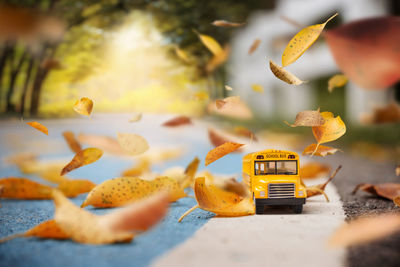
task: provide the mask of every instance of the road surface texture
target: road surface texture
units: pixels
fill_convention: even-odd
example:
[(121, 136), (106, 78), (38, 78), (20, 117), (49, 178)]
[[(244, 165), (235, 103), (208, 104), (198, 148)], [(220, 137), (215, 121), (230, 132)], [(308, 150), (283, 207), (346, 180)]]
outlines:
[[(326, 240), (336, 227), (347, 218), (352, 218), (361, 214), (383, 209), (392, 210), (394, 205), (389, 201), (368, 197), (363, 194), (353, 196), (349, 195), (356, 183), (363, 182), (383, 182), (394, 178), (393, 169), (394, 165), (382, 164), (374, 164), (369, 161), (350, 157), (345, 153), (329, 157), (329, 162), (333, 168), (342, 163), (343, 167), (334, 180), (337, 190), (332, 183), (327, 189), (332, 202), (326, 203), (320, 196), (308, 201), (302, 215), (293, 214), (290, 210), (278, 209), (269, 211), (269, 214), (236, 218), (214, 218), (213, 214), (202, 210), (196, 210), (180, 223), (176, 222), (181, 214), (195, 204), (195, 200), (190, 198), (181, 199), (172, 205), (166, 218), (155, 228), (136, 237), (132, 243), (97, 246), (78, 244), (71, 241), (41, 240), (34, 238), (21, 238), (0, 244), (0, 266), (98, 266), (162, 266), (183, 266), (192, 259), (199, 259), (193, 266), (198, 265), (201, 259), (213, 262), (207, 265), (227, 266), (222, 261), (236, 262), (236, 264), (262, 262), (264, 266), (344, 266), (399, 266), (399, 237), (389, 239), (369, 245), (351, 249), (346, 252), (342, 250), (329, 250), (325, 248)], [(208, 124), (195, 120), (194, 125), (169, 129), (160, 125), (173, 116), (144, 115), (142, 121), (135, 123), (128, 123), (129, 115), (94, 115), (90, 118), (53, 120), (41, 120), (49, 129), (48, 137), (18, 120), (1, 122), (0, 131), (0, 177), (13, 176), (22, 176), (18, 169), (3, 162), (7, 156), (21, 152), (37, 152), (42, 160), (58, 159), (68, 162), (73, 156), (61, 136), (62, 132), (68, 130), (76, 133), (101, 134), (115, 137), (117, 132), (130, 132), (140, 134), (148, 140), (151, 148), (183, 148), (183, 157), (154, 166), (154, 170), (160, 172), (170, 167), (179, 166), (184, 168), (196, 155), (202, 160), (201, 169), (205, 169), (203, 158), (212, 147), (208, 141), (207, 130)], [(23, 232), (43, 221), (52, 218), (54, 209), (52, 200), (36, 201), (10, 200), (1, 199), (0, 218), (0, 237)], [(97, 183), (119, 176), (122, 170), (132, 166), (132, 159), (116, 157), (106, 153), (99, 161), (71, 172), (70, 177), (89, 179)], [(242, 156), (246, 153), (270, 148), (283, 149), (291, 149), (266, 143), (260, 144), (255, 143), (248, 145), (243, 153), (233, 153), (213, 163), (206, 168), (211, 172), (240, 177)], [(95, 209), (90, 207), (85, 208), (96, 214), (108, 213), (110, 209)], [(85, 194), (71, 200), (79, 206), (84, 199)], [(337, 192), (344, 201), (343, 210)], [(190, 251), (190, 254), (183, 253), (178, 256), (178, 251)], [(33, 175), (28, 177), (43, 183)]]

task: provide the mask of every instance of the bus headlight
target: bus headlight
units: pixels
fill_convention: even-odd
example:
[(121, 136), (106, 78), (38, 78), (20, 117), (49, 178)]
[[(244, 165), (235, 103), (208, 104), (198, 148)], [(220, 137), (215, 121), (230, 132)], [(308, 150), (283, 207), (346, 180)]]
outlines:
[(297, 192), (299, 193), (298, 194), (299, 196), (303, 196), (304, 194), (305, 193), (301, 190)]
[(265, 197), (265, 191), (260, 191), (260, 193), (259, 193), (261, 197)]

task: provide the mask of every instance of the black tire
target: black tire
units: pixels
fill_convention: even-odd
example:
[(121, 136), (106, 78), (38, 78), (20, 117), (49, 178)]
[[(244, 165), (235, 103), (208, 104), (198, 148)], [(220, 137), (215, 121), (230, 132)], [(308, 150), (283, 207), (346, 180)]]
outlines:
[(293, 205), (292, 208), (294, 212), (294, 213), (299, 214), (301, 214), (303, 209), (303, 205), (301, 204), (299, 205)]
[(262, 204), (257, 204), (257, 201), (255, 204), (256, 210), (256, 214), (264, 214), (264, 207), (266, 207)]

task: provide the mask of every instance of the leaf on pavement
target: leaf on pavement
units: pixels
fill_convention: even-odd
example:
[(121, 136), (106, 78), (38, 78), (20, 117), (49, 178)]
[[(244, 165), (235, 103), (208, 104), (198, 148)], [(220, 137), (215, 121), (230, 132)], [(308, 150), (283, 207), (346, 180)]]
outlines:
[(103, 153), (101, 149), (95, 148), (86, 148), (86, 149), (79, 151), (69, 163), (61, 170), (61, 174), (60, 175), (62, 176), (73, 170), (78, 168), (92, 163), (96, 161), (101, 157)]
[(342, 167), (340, 164), (337, 169), (333, 172), (327, 181), (323, 184), (318, 184), (320, 185), (306, 187), (307, 197), (307, 198), (323, 194), (327, 202), (329, 202), (329, 199), (325, 192), (325, 189), (328, 183), (333, 180), (337, 173)]
[(89, 192), (97, 185), (88, 180), (76, 179), (66, 179), (66, 180), (58, 184), (58, 188), (65, 196), (70, 197), (75, 197), (81, 194)]
[(295, 120), (294, 124), (290, 124), (286, 121), (284, 121), (284, 123), (291, 127), (304, 126), (312, 126), (310, 127), (317, 126), (321, 126), (325, 123), (325, 119), (324, 119), (319, 111), (320, 110), (305, 110), (307, 111), (302, 111), (297, 114)]
[(251, 85), (252, 90), (259, 93), (263, 93), (264, 91), (264, 90), (263, 86), (262, 86), (258, 84), (255, 84)]
[(400, 229), (400, 216), (397, 214), (389, 214), (385, 214), (373, 217), (361, 218), (356, 219), (347, 224), (343, 224), (332, 236), (329, 241), (329, 245), (332, 247), (345, 247), (357, 245), (361, 245), (372, 241), (377, 240), (399, 231)]
[(286, 70), (282, 67), (281, 67), (271, 60), (270, 61), (270, 68), (273, 74), (279, 79), (289, 84), (298, 85), (299, 85), (305, 82), (296, 77), (295, 75)]
[(328, 80), (328, 90), (331, 94), (333, 92), (334, 88), (341, 87), (342, 87), (347, 84), (348, 80), (346, 76), (342, 74), (336, 74)]
[(325, 164), (318, 162), (309, 162), (300, 167), (300, 178), (303, 179), (311, 179), (321, 177), (321, 176), (326, 174), (329, 173), (330, 169), (331, 169), (330, 165)]
[(324, 157), (328, 155), (332, 155), (336, 153), (336, 152), (340, 150), (332, 147), (331, 147), (320, 145), (317, 148), (317, 144), (312, 144), (308, 146), (303, 150), (302, 155), (312, 155)]
[(148, 141), (147, 143), (146, 139), (139, 135), (130, 133), (117, 133), (117, 138), (118, 142), (123, 150), (130, 155), (138, 155), (143, 153), (147, 151), (149, 148)]
[(282, 66), (285, 67), (291, 64), (297, 60), (318, 38), (327, 23), (332, 19), (338, 15), (338, 13), (336, 13), (323, 23), (309, 26), (303, 29), (294, 36), (289, 42), (284, 51), (282, 55)]
[(218, 27), (239, 27), (244, 25), (247, 23), (239, 23), (231, 22), (224, 20), (216, 20), (211, 24)]
[(391, 200), (400, 195), (400, 183), (387, 183), (375, 184), (375, 185), (367, 183), (361, 183), (356, 186), (352, 193), (353, 194), (355, 194), (358, 190), (362, 190), (373, 195), (382, 197)]
[(205, 163), (206, 166), (217, 160), (222, 157), (236, 150), (242, 146), (244, 145), (242, 144), (241, 144), (233, 142), (225, 142), (225, 143), (209, 151), (206, 156)]
[(249, 56), (250, 55), (256, 51), (259, 46), (261, 42), (261, 40), (257, 38), (257, 39), (254, 40), (248, 51)]
[(76, 101), (73, 107), (74, 110), (78, 113), (82, 115), (88, 116), (91, 114), (93, 107), (93, 101), (90, 99), (86, 97), (84, 97), (79, 100)]
[(47, 135), (48, 135), (48, 131), (47, 127), (46, 127), (40, 123), (35, 121), (31, 121), (33, 122), (28, 122), (25, 124), (29, 125), (34, 128), (42, 132)]
[(81, 146), (75, 137), (74, 133), (73, 133), (69, 131), (64, 131), (62, 134), (68, 145), (71, 150), (72, 151), (76, 153), (77, 153), (82, 150)]
[(0, 197), (2, 198), (25, 199), (51, 199), (52, 188), (46, 185), (43, 185), (25, 178), (9, 177), (7, 178), (0, 179), (0, 186), (3, 186), (3, 191)]
[(169, 127), (175, 127), (190, 124), (192, 124), (192, 122), (190, 118), (186, 116), (179, 116), (174, 118), (173, 118), (163, 123), (162, 126)]

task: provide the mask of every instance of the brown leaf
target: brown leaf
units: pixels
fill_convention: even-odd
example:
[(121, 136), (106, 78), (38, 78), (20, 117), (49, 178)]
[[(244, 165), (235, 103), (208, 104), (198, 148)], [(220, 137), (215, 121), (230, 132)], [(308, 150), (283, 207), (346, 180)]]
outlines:
[(221, 109), (226, 103), (225, 101), (221, 99), (217, 99), (215, 103), (216, 103), (216, 105), (217, 109)]
[(48, 186), (44, 185), (38, 183), (25, 178), (9, 177), (7, 178), (0, 179), (0, 186), (3, 186), (3, 191), (0, 197), (2, 198), (25, 199), (51, 199), (51, 194), (52, 188)]
[(227, 142), (209, 151), (207, 155), (205, 160), (205, 164), (206, 166), (217, 160), (222, 157), (236, 150), (240, 147), (244, 145), (242, 144), (231, 142)]
[(304, 82), (288, 71), (281, 67), (271, 60), (270, 61), (270, 68), (273, 74), (279, 79), (289, 84), (298, 85), (302, 84)]
[(184, 125), (188, 124), (192, 124), (192, 122), (190, 118), (186, 116), (178, 116), (163, 123), (162, 126), (169, 127), (175, 127)]
[(249, 56), (250, 55), (256, 51), (259, 46), (261, 42), (261, 40), (257, 38), (257, 39), (254, 40), (248, 51)]
[(312, 155), (324, 157), (328, 155), (330, 155), (334, 154), (338, 151), (340, 151), (340, 150), (335, 148), (322, 145), (319, 145), (317, 148), (317, 144), (312, 144), (308, 146), (307, 146), (302, 153), (302, 155)]
[(42, 132), (47, 135), (48, 135), (48, 131), (47, 127), (46, 127), (38, 122), (34, 121), (32, 122), (28, 122), (25, 124), (29, 125), (34, 128)]
[(329, 178), (324, 184), (320, 184), (315, 186), (306, 187), (307, 197), (307, 198), (323, 194), (328, 202), (329, 202), (329, 199), (325, 193), (325, 188), (329, 182), (333, 180), (337, 173), (342, 167), (340, 164), (337, 169), (333, 172)]
[(245, 25), (245, 23), (239, 23), (231, 22), (224, 20), (216, 20), (211, 24), (218, 27), (239, 27)]
[(400, 195), (399, 195), (395, 197), (394, 197), (393, 201), (396, 206), (400, 207)]
[(384, 107), (376, 108), (370, 119), (372, 124), (387, 123), (391, 123), (400, 122), (400, 107), (397, 103), (393, 102), (391, 102), (391, 103)]
[(289, 124), (288, 122), (284, 121), (286, 124), (292, 127), (303, 126), (321, 126), (325, 123), (325, 119), (320, 114), (319, 110), (313, 111), (315, 110), (309, 110), (305, 111), (302, 111), (297, 114), (295, 120), (294, 124)]
[(63, 131), (63, 136), (67, 143), (69, 147), (73, 152), (77, 153), (82, 150), (81, 146), (75, 137), (74, 133), (73, 133), (69, 131), (65, 131), (64, 133)]
[(397, 196), (400, 195), (400, 184), (398, 183), (384, 183), (373, 185), (374, 184), (365, 183), (361, 183), (356, 186), (352, 193), (353, 194), (355, 194), (358, 190), (362, 190), (371, 194), (392, 200)]
[(61, 170), (61, 174), (60, 175), (62, 176), (75, 169), (92, 163), (96, 161), (101, 157), (103, 153), (100, 149), (96, 148), (86, 148), (86, 149), (79, 151), (69, 163)]

